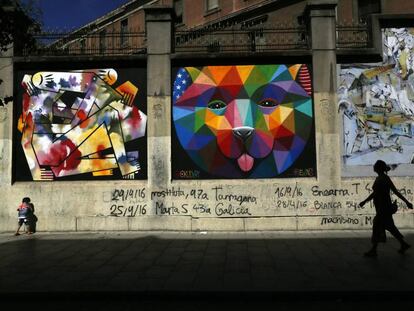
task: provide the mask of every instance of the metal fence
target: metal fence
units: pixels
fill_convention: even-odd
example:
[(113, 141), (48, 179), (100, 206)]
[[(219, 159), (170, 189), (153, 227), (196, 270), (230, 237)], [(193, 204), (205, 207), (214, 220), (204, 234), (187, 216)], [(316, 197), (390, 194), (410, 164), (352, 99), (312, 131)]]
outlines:
[(280, 51), (305, 50), (309, 49), (307, 32), (305, 27), (300, 26), (294, 27), (290, 27), (243, 29), (233, 29), (180, 31), (175, 32), (174, 41), (174, 53), (223, 53), (246, 52), (269, 52)]
[[(308, 30), (305, 25), (274, 25), (274, 28), (226, 29), (204, 29), (188, 31), (176, 31), (173, 36), (173, 52), (181, 54), (208, 53), (240, 53), (271, 52), (310, 51), (310, 40), (308, 34)], [(16, 56), (58, 56), (62, 55), (75, 56), (100, 56), (146, 54), (147, 41), (145, 32), (119, 32), (91, 31), (66, 33), (58, 32), (45, 32), (35, 35), (37, 45), (18, 52)], [(336, 28), (337, 39), (336, 43), (337, 49), (363, 49), (371, 46), (368, 28), (367, 24), (339, 24)]]
[(144, 32), (109, 33), (102, 31), (103, 32), (81, 33), (59, 33), (45, 32), (35, 35), (37, 45), (33, 47), (23, 49), (18, 56), (62, 56), (66, 55), (71, 56), (99, 56), (124, 55), (141, 54), (146, 53), (146, 37)]
[(372, 43), (370, 39), (369, 29), (367, 24), (352, 24), (345, 23), (341, 24), (337, 24), (336, 31), (337, 36), (336, 41), (336, 47), (339, 49), (360, 49), (367, 48), (371, 47)]

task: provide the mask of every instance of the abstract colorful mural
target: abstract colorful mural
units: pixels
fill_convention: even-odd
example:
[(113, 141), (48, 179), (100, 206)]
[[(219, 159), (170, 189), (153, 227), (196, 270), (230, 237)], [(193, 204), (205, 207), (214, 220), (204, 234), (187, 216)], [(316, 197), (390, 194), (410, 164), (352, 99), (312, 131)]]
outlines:
[(339, 107), (343, 117), (343, 157), (345, 165), (350, 166), (372, 165), (380, 158), (389, 164), (397, 165), (414, 163), (414, 29), (396, 28), (391, 28), (383, 30), (384, 54), (384, 62), (377, 64), (363, 64), (347, 66), (343, 65), (340, 72), (338, 93)]
[(315, 162), (312, 90), (310, 73), (307, 65), (296, 64), (292, 65), (252, 65), (189, 67), (177, 68), (173, 89), (173, 122), (175, 130), (175, 146), (173, 138), (173, 178), (254, 178), (298, 176), (306, 169), (307, 176), (315, 176)]
[(17, 125), (21, 148), (27, 165), (17, 165), (17, 176), (24, 176), (25, 172), (19, 172), (29, 167), (31, 180), (88, 179), (142, 179), (147, 178), (142, 171), (142, 154), (146, 154), (146, 143), (141, 142), (145, 139), (147, 116), (142, 110), (146, 105), (146, 101), (137, 102), (138, 87), (146, 87), (136, 85), (128, 80), (122, 80), (123, 76), (115, 69), (95, 69), (91, 70), (65, 71), (40, 71), (32, 74), (24, 73), (21, 83), (21, 104)]

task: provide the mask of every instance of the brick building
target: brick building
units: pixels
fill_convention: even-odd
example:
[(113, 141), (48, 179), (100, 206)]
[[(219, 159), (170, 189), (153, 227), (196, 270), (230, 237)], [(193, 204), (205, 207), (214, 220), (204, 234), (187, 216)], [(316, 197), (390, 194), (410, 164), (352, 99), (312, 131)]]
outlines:
[[(207, 40), (204, 38), (213, 32), (221, 30), (222, 40), (226, 41), (234, 34), (230, 31), (244, 31), (246, 38), (242, 38), (242, 44), (258, 46), (272, 45), (275, 39), (265, 40), (271, 30), (284, 29), (285, 43), (290, 44), (297, 41), (295, 28), (304, 24), (303, 15), (307, 1), (297, 0), (203, 0), (196, 1), (182, 0), (133, 0), (77, 30), (66, 37), (58, 44), (70, 54), (130, 54), (145, 53), (145, 7), (152, 6), (169, 6), (173, 8), (174, 29), (177, 34), (178, 45), (186, 41), (188, 46), (192, 44), (187, 41), (196, 42), (195, 36), (199, 38), (201, 33), (204, 39), (197, 40), (203, 45), (210, 46), (209, 51), (216, 49), (218, 53), (224, 51), (216, 47), (220, 44), (217, 33), (214, 32), (215, 40)], [(369, 14), (401, 14), (414, 13), (413, 5), (406, 1), (400, 0), (396, 1), (374, 0), (361, 1), (353, 0), (338, 0), (337, 11), (337, 25), (348, 25), (360, 26), (369, 23)], [(364, 35), (360, 28), (354, 28), (353, 33), (358, 33), (360, 37)], [(187, 34), (186, 40), (179, 34)], [(231, 45), (238, 45), (234, 41)], [(193, 36), (191, 40), (187, 36)]]

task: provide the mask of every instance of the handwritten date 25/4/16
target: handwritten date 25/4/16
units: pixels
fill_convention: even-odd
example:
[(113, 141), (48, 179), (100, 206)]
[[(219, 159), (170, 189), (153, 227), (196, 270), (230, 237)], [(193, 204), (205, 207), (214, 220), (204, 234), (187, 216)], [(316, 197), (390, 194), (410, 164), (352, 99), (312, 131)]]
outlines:
[(144, 204), (130, 205), (129, 206), (123, 205), (119, 205), (113, 204), (110, 208), (110, 214), (111, 216), (122, 217), (134, 217), (139, 216), (146, 215), (147, 211), (146, 209), (148, 205)]

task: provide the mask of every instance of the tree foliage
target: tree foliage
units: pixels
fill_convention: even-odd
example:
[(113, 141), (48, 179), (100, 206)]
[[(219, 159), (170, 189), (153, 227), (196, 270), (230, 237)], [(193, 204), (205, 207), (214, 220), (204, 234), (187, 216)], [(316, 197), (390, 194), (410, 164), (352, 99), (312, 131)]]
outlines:
[(35, 9), (33, 1), (29, 1), (24, 4), (17, 0), (0, 0), (0, 51), (5, 51), (9, 49), (12, 43), (13, 43), (15, 53), (19, 53), (25, 49), (35, 48), (37, 42), (33, 36), (41, 31), (41, 25), (33, 14), (40, 11)]

